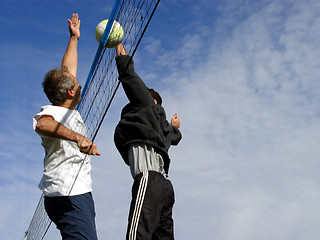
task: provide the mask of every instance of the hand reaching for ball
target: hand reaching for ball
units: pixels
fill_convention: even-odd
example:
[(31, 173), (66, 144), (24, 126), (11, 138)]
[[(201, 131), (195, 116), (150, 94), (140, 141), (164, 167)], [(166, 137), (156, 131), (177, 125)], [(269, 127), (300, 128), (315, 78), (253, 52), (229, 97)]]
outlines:
[(69, 28), (70, 36), (75, 36), (78, 40), (80, 37), (80, 21), (79, 17), (77, 13), (73, 13), (71, 20), (70, 19), (66, 20), (69, 22)]

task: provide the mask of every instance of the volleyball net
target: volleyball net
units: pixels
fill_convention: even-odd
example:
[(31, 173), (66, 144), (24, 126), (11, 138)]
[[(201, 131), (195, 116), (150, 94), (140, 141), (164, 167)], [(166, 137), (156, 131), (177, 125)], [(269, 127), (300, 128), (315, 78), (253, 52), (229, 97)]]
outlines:
[[(104, 33), (94, 58), (85, 84), (82, 91), (82, 99), (77, 108), (83, 119), (87, 129), (87, 137), (93, 141), (97, 134), (110, 106), (119, 86), (117, 67), (115, 61), (116, 53), (115, 49), (105, 48), (106, 43), (114, 21), (115, 20), (122, 25), (124, 32), (124, 37), (122, 41), (128, 54), (133, 57), (140, 43), (147, 28), (158, 5), (161, 0), (116, 0)], [(39, 240), (44, 238), (51, 224), (51, 222), (44, 208), (44, 195), (42, 194), (24, 238), (26, 240)], [(77, 181), (75, 177), (74, 182)], [(70, 188), (69, 193), (72, 192)], [(79, 172), (81, 167), (80, 165)]]

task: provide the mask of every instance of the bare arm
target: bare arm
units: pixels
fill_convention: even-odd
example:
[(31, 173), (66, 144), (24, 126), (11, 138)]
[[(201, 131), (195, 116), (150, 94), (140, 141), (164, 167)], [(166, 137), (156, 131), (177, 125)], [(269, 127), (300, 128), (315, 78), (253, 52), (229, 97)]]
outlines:
[(55, 121), (53, 117), (48, 115), (45, 115), (40, 118), (37, 123), (35, 131), (41, 134), (49, 137), (58, 138), (75, 142), (77, 143), (81, 152), (91, 155), (96, 155), (100, 156), (100, 152), (97, 149), (96, 145), (87, 138), (86, 137), (71, 130), (67, 128), (62, 124), (58, 123), (60, 122)]
[(68, 67), (68, 71), (76, 77), (77, 72), (78, 60), (78, 51), (77, 53), (78, 40), (80, 37), (80, 22), (78, 14), (73, 14), (71, 20), (69, 19), (67, 20), (69, 24), (69, 27), (70, 37), (66, 52), (65, 53), (62, 62), (62, 66), (64, 66)]

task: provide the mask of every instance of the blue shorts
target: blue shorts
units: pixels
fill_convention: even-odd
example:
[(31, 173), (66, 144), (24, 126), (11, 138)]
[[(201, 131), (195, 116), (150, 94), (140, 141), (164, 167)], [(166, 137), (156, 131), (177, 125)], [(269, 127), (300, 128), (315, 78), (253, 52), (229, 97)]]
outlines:
[(97, 240), (97, 236), (95, 222), (95, 214), (93, 198), (91, 193), (88, 193), (80, 195), (73, 196), (51, 197), (45, 197), (44, 202), (46, 211), (50, 219), (55, 223), (61, 234), (63, 240), (72, 240), (76, 239)]

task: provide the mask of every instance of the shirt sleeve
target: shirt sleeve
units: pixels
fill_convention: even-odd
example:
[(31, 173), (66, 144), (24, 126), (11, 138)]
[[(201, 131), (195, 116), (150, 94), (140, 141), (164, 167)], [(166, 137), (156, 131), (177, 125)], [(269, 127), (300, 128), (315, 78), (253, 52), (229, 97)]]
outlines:
[(42, 111), (38, 113), (35, 115), (34, 114), (33, 121), (33, 130), (37, 129), (36, 128), (37, 123), (41, 117), (45, 115), (52, 116), (54, 118), (52, 114), (48, 113), (44, 110), (42, 110)]
[(41, 111), (35, 115), (34, 114), (33, 121), (33, 128), (35, 131), (37, 123), (41, 117), (46, 116), (51, 116), (53, 117), (55, 121), (60, 122), (61, 120), (58, 116), (62, 114), (59, 114), (59, 108), (56, 107), (51, 105), (46, 105), (48, 106), (43, 106), (41, 107)]

